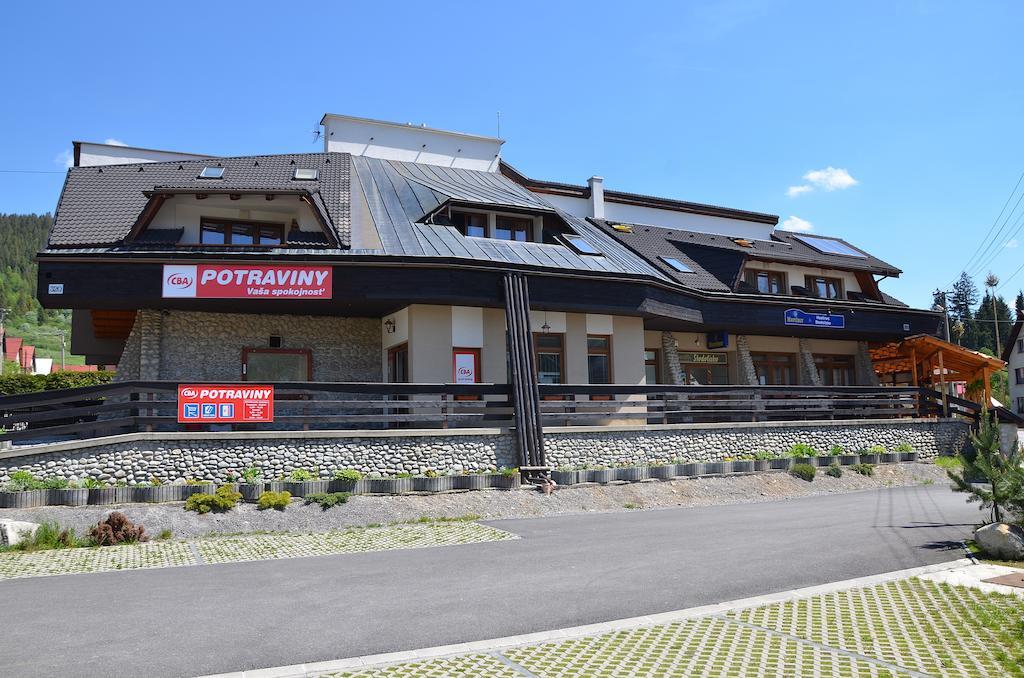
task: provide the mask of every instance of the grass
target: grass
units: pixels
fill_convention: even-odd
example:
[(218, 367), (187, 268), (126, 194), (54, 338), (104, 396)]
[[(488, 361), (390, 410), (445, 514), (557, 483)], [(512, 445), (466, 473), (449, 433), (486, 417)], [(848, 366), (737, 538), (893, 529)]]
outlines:
[(934, 460), (935, 465), (947, 470), (959, 471), (962, 467), (962, 463), (958, 457), (940, 456)]
[(1009, 561), (989, 558), (973, 540), (966, 541), (967, 550), (975, 556), (978, 561), (986, 564), (997, 565), (1015, 568), (1024, 569), (1024, 561)]

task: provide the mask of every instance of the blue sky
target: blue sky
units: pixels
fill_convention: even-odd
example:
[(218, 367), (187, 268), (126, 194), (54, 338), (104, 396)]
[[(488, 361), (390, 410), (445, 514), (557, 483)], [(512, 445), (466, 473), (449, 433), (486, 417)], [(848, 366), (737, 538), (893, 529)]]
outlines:
[[(1024, 168), (1024, 88), (1018, 51), (1024, 6), (1014, 2), (740, 2), (642, 3), (360, 3), (179, 2), (147, 8), (141, 3), (12, 3), (0, 27), (0, 56), (6, 103), (0, 107), (0, 170), (61, 171), (72, 140), (119, 140), (132, 145), (219, 154), (320, 150), (311, 133), (324, 111), (345, 113), (492, 135), (500, 109), (505, 159), (532, 177), (580, 183), (593, 174), (604, 175), (608, 187), (773, 213), (811, 223), (814, 232), (842, 236), (906, 271), (882, 288), (915, 305), (928, 305), (931, 290), (952, 281), (985, 237)], [(53, 210), (63, 175), (0, 172), (0, 213)], [(1015, 214), (978, 273), (991, 270), (1006, 279), (1024, 262), (1013, 238)], [(1024, 283), (1023, 270), (1000, 290), (1011, 297)]]

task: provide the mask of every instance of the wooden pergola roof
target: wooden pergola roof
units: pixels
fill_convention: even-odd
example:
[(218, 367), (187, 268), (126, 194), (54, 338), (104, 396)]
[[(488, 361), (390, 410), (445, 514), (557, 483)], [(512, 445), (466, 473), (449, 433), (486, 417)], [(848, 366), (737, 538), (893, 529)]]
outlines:
[(922, 382), (931, 384), (955, 381), (974, 382), (980, 380), (984, 383), (985, 399), (988, 403), (991, 397), (990, 375), (1003, 369), (1007, 363), (998, 358), (959, 346), (930, 335), (914, 335), (901, 341), (870, 346), (870, 354), (877, 374), (910, 373), (913, 386)]

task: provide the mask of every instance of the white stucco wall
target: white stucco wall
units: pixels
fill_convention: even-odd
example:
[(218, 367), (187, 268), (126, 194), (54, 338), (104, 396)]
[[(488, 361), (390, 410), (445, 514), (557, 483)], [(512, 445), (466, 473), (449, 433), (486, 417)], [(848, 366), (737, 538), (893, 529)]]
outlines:
[(152, 229), (185, 228), (181, 244), (198, 244), (200, 240), (200, 221), (201, 217), (270, 222), (284, 224), (286, 234), (293, 219), (297, 220), (301, 231), (321, 233), (323, 229), (310, 208), (295, 195), (277, 195), (273, 201), (267, 201), (263, 195), (246, 195), (232, 201), (228, 195), (211, 195), (200, 201), (193, 195), (178, 195), (166, 200), (148, 227)]
[(452, 132), (414, 125), (408, 125), (333, 114), (328, 114), (323, 117), (325, 152), (345, 152), (354, 155), (463, 168), (484, 171), (497, 171), (500, 159), (500, 151), (503, 141), (496, 138)]
[(1017, 384), (1016, 371), (1019, 368), (1024, 368), (1024, 353), (1019, 352), (1017, 345), (1014, 345), (1008, 357), (1008, 378), (1010, 402), (1005, 405), (1016, 413), (1024, 414), (1018, 406), (1018, 398), (1024, 398), (1024, 384)]
[(78, 166), (89, 166), (169, 161), (202, 159), (212, 157), (205, 155), (139, 148), (114, 144), (107, 144), (88, 142), (79, 142), (79, 157)]

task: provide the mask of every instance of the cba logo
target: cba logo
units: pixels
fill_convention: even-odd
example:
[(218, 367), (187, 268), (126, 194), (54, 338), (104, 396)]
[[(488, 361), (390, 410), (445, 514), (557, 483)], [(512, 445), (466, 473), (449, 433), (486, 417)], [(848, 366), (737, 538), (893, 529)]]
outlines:
[(168, 286), (177, 289), (188, 289), (194, 284), (194, 278), (188, 275), (180, 273), (172, 273), (167, 277), (166, 282)]
[(181, 396), (185, 398), (194, 398), (198, 397), (198, 390), (194, 388), (184, 388), (181, 392)]

